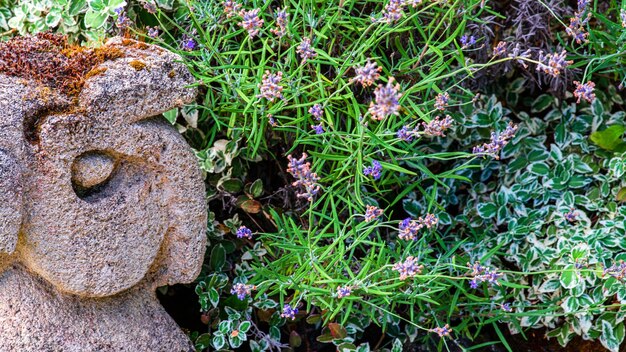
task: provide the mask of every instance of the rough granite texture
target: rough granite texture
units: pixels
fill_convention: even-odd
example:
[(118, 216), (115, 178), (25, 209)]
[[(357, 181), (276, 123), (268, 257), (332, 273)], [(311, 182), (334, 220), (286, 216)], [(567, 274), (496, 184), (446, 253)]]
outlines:
[(89, 77), (77, 98), (71, 99), (54, 90), (24, 79), (0, 75), (0, 264), (0, 351), (194, 351), (191, 342), (161, 307), (154, 293), (159, 285), (192, 282), (200, 271), (206, 246), (206, 208), (204, 183), (194, 155), (177, 131), (156, 115), (192, 100), (196, 93), (192, 77), (176, 55), (162, 49), (115, 37), (105, 45), (121, 48), (125, 56), (101, 64), (96, 74)]

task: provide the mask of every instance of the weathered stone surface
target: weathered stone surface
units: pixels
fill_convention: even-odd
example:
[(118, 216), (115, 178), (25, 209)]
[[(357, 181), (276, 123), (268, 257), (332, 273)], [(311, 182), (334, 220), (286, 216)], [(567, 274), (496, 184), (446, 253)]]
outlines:
[(192, 77), (176, 55), (156, 47), (116, 38), (105, 45), (122, 51), (124, 56), (100, 63), (86, 80), (79, 94), (73, 98), (29, 80), (0, 74), (0, 262), (0, 351), (192, 351), (191, 343), (158, 303), (154, 291), (158, 285), (191, 282), (199, 274), (206, 245), (205, 229), (207, 216), (203, 180), (194, 155), (179, 134), (161, 118), (154, 116), (192, 100), (195, 94)]

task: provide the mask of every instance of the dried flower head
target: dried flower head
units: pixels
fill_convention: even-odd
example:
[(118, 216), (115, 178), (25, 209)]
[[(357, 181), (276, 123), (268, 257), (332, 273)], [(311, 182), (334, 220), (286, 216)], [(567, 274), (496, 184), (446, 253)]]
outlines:
[(297, 180), (291, 184), (294, 186), (302, 186), (306, 190), (302, 193), (297, 194), (297, 197), (301, 197), (305, 198), (309, 201), (312, 201), (313, 197), (319, 192), (320, 186), (316, 183), (319, 179), (316, 173), (312, 172), (310, 168), (310, 163), (305, 161), (307, 157), (307, 153), (303, 153), (300, 159), (296, 159), (289, 155), (288, 156), (289, 163), (287, 171)]
[(311, 59), (317, 56), (317, 54), (311, 46), (311, 39), (306, 37), (302, 39), (302, 40), (296, 51), (298, 53), (302, 60), (301, 64), (305, 64), (307, 60)]
[(266, 98), (268, 101), (273, 102), (275, 98), (283, 98), (282, 92), (283, 88), (280, 84), (283, 74), (280, 70), (278, 73), (274, 74), (267, 70), (266, 71), (262, 78), (262, 82), (263, 83), (259, 84), (260, 94), (256, 97), (262, 98)]
[(412, 128), (408, 125), (404, 125), (401, 129), (397, 131), (396, 136), (400, 139), (405, 141), (410, 142), (419, 134), (419, 126)]
[(617, 279), (617, 280), (621, 280), (625, 278), (626, 276), (626, 264), (623, 260), (619, 260), (619, 264), (614, 264), (608, 268), (604, 267), (602, 277), (604, 277), (608, 275)]
[(269, 30), (275, 35), (280, 38), (284, 36), (287, 32), (287, 26), (288, 14), (286, 10), (287, 9), (282, 9), (278, 8), (275, 15), (276, 25), (277, 28)]
[(503, 56), (506, 54), (507, 50), (507, 43), (503, 41), (500, 41), (493, 49), (493, 56), (496, 57)]
[(371, 62), (368, 57), (364, 66), (358, 66), (354, 68), (356, 75), (352, 80), (357, 82), (361, 84), (362, 86), (366, 87), (371, 85), (380, 78), (379, 72), (381, 72), (383, 67), (379, 67), (376, 62)]
[(405, 0), (405, 4), (408, 5), (409, 5), (414, 8), (418, 6), (418, 5), (422, 3), (422, 0)]
[(519, 43), (516, 43), (515, 47), (512, 49), (508, 56), (510, 58), (514, 59), (514, 60), (525, 68), (529, 67), (528, 66), (525, 61), (525, 60), (530, 58), (531, 54), (531, 50), (529, 49), (526, 50), (522, 52), (521, 48)]
[(248, 11), (242, 10), (241, 13), (242, 17), (242, 21), (237, 24), (248, 31), (249, 37), (254, 38), (258, 34), (261, 27), (263, 26), (264, 20), (260, 19), (258, 15), (260, 9), (253, 9)]
[(468, 264), (469, 269), (471, 270), (470, 275), (474, 277), (470, 281), (470, 287), (474, 289), (478, 288), (478, 285), (483, 282), (489, 282), (487, 283), (498, 285), (498, 279), (503, 275), (500, 273), (498, 273), (496, 269), (492, 269), (488, 267), (485, 267), (476, 262), (473, 264)]
[(437, 95), (436, 100), (434, 105), (435, 109), (442, 111), (448, 106), (450, 95), (449, 97), (449, 93), (445, 92), (446, 93), (441, 93)]
[(545, 55), (540, 50), (538, 61), (540, 62), (537, 66), (537, 71), (542, 71), (547, 74), (553, 77), (558, 77), (561, 71), (569, 65), (573, 63), (573, 61), (566, 61), (566, 51), (563, 49), (561, 53), (553, 53)]
[(375, 206), (366, 205), (365, 220), (364, 218), (365, 222), (369, 222), (378, 218), (383, 215), (383, 210)]
[(436, 327), (430, 330), (431, 332), (438, 333), (436, 334), (440, 337), (449, 336), (451, 330), (448, 324), (444, 325), (446, 326), (440, 327)]
[(227, 18), (230, 18), (234, 16), (238, 15), (241, 9), (242, 5), (235, 1), (231, 0), (227, 0), (223, 2), (223, 11), (226, 15)]
[(513, 138), (519, 126), (511, 124), (510, 122), (505, 131), (498, 135), (494, 132), (491, 133), (491, 139), (490, 143), (485, 143), (481, 146), (477, 146), (473, 148), (473, 153), (476, 154), (487, 155), (491, 156), (497, 160), (499, 159), (499, 154), (502, 148), (507, 145), (509, 141)]
[(277, 125), (277, 123), (272, 114), (267, 114), (268, 122), (271, 126), (276, 127)]
[(391, 24), (396, 22), (401, 19), (404, 14), (404, 10), (405, 2), (404, 0), (389, 0), (389, 1), (382, 12), (382, 22), (387, 22), (385, 23)]
[(596, 98), (594, 92), (595, 83), (591, 81), (583, 84), (577, 81), (572, 82), (577, 86), (574, 92), (574, 95), (577, 99), (577, 103), (580, 103), (580, 100), (583, 99), (590, 103)]
[(145, 1), (142, 6), (147, 12), (151, 14), (155, 14), (156, 13), (158, 9), (156, 5), (153, 1), (149, 0), (151, 1)]
[(394, 78), (390, 76), (386, 85), (379, 84), (374, 92), (375, 98), (373, 102), (371, 102), (368, 110), (371, 114), (372, 118), (379, 121), (391, 115), (399, 115), (399, 111), (400, 107), (399, 102), (399, 98), (403, 95), (399, 92), (400, 86), (399, 84), (393, 85)]
[(422, 122), (424, 129), (423, 134), (426, 136), (433, 137), (438, 136), (440, 137), (445, 136), (444, 132), (452, 126), (453, 121), (450, 115), (446, 115), (442, 121), (438, 115), (432, 120), (428, 123)]
[(416, 220), (412, 220), (411, 218), (407, 218), (400, 222), (399, 227), (399, 233), (398, 237), (403, 240), (416, 240), (419, 230), (425, 227), (429, 229), (436, 227), (438, 221), (437, 217), (433, 214), (427, 214), (423, 217), (420, 217)]
[(418, 259), (412, 256), (408, 256), (404, 262), (399, 262), (393, 265), (393, 270), (398, 271), (400, 275), (399, 279), (402, 280), (421, 274), (424, 267), (423, 265), (418, 265)]

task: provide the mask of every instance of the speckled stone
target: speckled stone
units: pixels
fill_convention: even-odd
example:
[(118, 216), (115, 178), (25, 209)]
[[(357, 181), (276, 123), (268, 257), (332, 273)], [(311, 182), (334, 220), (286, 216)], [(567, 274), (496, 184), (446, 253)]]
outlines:
[(77, 99), (70, 99), (55, 91), (27, 80), (0, 75), (0, 252), (0, 351), (193, 351), (192, 344), (159, 304), (154, 291), (160, 285), (192, 282), (200, 271), (205, 251), (207, 212), (203, 179), (193, 152), (174, 128), (156, 115), (194, 100), (193, 79), (177, 55), (157, 47), (114, 37), (106, 45), (121, 48), (125, 56), (102, 64), (99, 74), (89, 77)]

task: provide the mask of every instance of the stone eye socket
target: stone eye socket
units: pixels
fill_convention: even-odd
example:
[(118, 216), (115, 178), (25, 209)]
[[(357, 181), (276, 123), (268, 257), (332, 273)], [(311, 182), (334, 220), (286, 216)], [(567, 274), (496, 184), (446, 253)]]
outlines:
[(92, 151), (80, 155), (74, 160), (71, 171), (72, 175), (71, 180), (74, 191), (79, 198), (84, 199), (102, 192), (113, 177), (118, 166), (114, 157), (102, 151)]

